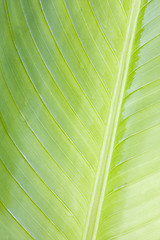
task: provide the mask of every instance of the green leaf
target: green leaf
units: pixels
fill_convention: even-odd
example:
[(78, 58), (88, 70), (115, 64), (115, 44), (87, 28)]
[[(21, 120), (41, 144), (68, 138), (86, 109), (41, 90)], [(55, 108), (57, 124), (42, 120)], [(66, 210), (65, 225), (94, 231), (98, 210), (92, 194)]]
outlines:
[(137, 239), (148, 240), (158, 240), (160, 235), (160, 102), (160, 0), (154, 0), (22, 0), (0, 0), (0, 118), (0, 239), (23, 240), (35, 239), (42, 240), (107, 240), (111, 239), (124, 240), (133, 240)]

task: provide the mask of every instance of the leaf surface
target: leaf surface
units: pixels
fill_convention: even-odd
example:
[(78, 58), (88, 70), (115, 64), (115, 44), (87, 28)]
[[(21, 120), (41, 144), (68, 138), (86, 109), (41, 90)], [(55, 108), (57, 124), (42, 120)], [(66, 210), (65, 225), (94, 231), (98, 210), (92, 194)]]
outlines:
[(0, 0), (0, 17), (1, 21), (0, 40), (0, 193), (0, 239), (24, 240), (29, 239), (80, 240), (102, 240), (115, 239), (119, 240), (150, 239), (158, 240), (160, 233), (160, 171), (160, 72), (160, 1), (156, 0), (57, 0)]

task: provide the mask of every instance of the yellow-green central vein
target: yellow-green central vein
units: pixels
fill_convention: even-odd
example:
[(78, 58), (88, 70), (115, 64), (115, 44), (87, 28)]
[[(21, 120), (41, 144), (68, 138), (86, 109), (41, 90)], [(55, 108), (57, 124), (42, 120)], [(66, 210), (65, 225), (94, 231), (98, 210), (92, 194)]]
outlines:
[(95, 240), (96, 238), (99, 222), (101, 210), (108, 178), (110, 165), (112, 157), (113, 150), (117, 127), (120, 113), (122, 104), (125, 87), (127, 79), (128, 69), (131, 56), (131, 52), (136, 29), (136, 25), (140, 8), (141, 1), (135, 0), (133, 3), (132, 10), (125, 39), (124, 46), (120, 63), (119, 71), (116, 84), (115, 89), (112, 100), (108, 122), (106, 128), (104, 139), (100, 156), (99, 167), (97, 171), (95, 183), (90, 205), (84, 230), (84, 233), (82, 239), (85, 240)]

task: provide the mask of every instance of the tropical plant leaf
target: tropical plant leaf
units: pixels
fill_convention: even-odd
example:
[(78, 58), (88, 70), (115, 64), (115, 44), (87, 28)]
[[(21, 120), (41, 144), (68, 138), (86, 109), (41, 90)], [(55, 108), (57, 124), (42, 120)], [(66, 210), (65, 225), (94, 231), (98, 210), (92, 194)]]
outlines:
[(160, 238), (160, 109), (160, 0), (154, 0), (12, 0), (0, 0), (0, 18), (1, 22), (0, 39), (0, 186), (0, 239), (23, 240), (31, 239), (78, 240), (106, 240), (110, 239), (127, 240), (143, 239), (147, 240)]

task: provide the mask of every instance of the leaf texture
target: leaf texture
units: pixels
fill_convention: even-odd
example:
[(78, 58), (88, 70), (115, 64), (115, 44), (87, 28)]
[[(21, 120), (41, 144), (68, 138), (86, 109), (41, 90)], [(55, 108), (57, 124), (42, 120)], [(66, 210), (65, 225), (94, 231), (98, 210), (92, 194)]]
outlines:
[(0, 193), (0, 239), (23, 240), (31, 239), (78, 240), (104, 240), (115, 239), (119, 240), (150, 239), (158, 240), (160, 235), (160, 170), (160, 66), (160, 0), (48, 0), (0, 0), (0, 17), (1, 21), (0, 40)]

